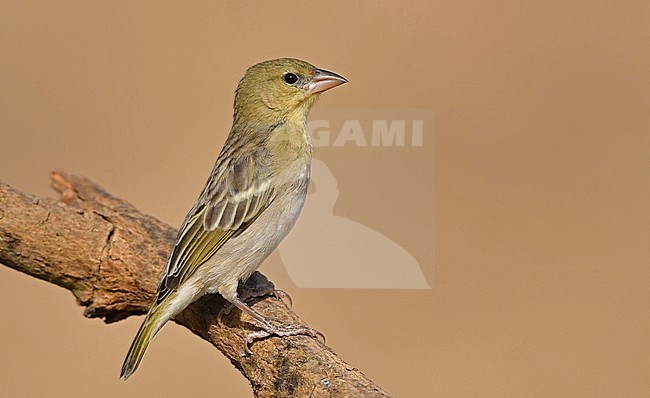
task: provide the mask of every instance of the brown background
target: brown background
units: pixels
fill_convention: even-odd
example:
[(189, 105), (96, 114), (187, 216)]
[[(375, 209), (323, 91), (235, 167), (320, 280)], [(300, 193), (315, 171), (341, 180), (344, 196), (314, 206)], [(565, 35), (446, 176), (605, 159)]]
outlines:
[[(219, 3), (215, 2), (3, 2), (0, 6), (0, 178), (24, 190), (49, 196), (47, 172), (60, 167), (92, 177), (112, 192), (165, 221), (177, 226), (199, 191), (229, 128), (233, 88), (247, 66), (270, 57), (295, 56), (347, 76), (351, 83), (328, 94), (317, 108), (428, 109), (435, 113), (435, 164), (423, 165), (422, 173), (435, 174), (435, 204), (421, 210), (434, 213), (435, 235), (418, 235), (420, 220), (410, 201), (422, 176), (400, 176), (401, 197), (392, 190), (393, 176), (361, 174), (392, 194), (391, 199), (363, 196), (364, 189), (342, 190), (338, 211), (368, 223), (405, 246), (435, 247), (422, 269), (433, 288), (426, 291), (386, 290), (300, 289), (292, 284), (276, 254), (261, 269), (293, 296), (297, 312), (327, 335), (329, 343), (343, 357), (398, 397), (638, 397), (650, 395), (650, 244), (650, 7), (648, 2), (536, 1), (455, 1), (388, 3), (354, 2)], [(136, 318), (108, 326), (97, 320), (85, 320), (69, 292), (1, 267), (0, 276), (0, 396), (180, 397), (185, 396), (251, 396), (247, 383), (222, 356), (182, 328), (169, 324), (156, 338), (139, 372), (126, 384), (117, 379), (123, 356), (141, 320)], [(359, 171), (334, 157), (327, 162), (338, 175)], [(411, 233), (406, 240), (390, 235), (391, 224)], [(409, 152), (394, 152), (406, 160)], [(354, 148), (343, 153), (354, 158)]]

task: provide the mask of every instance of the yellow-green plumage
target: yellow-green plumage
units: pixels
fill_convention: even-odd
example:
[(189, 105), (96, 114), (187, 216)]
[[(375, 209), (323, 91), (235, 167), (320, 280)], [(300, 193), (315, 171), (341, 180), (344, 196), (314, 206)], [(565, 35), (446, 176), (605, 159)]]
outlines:
[(150, 342), (166, 321), (163, 317), (165, 307), (173, 298), (175, 294), (171, 294), (164, 300), (160, 303), (155, 304), (151, 307), (139, 329), (131, 345), (127, 354), (121, 370), (121, 376), (125, 379), (129, 377), (138, 367)]
[(205, 293), (219, 293), (227, 300), (251, 316), (269, 333), (285, 336), (300, 333), (313, 334), (311, 329), (292, 328), (288, 331), (274, 326), (260, 314), (249, 307), (237, 297), (237, 287), (240, 281), (245, 281), (277, 246), (293, 226), (302, 208), (309, 184), (312, 150), (311, 140), (306, 130), (306, 117), (318, 94), (346, 82), (341, 76), (319, 69), (308, 63), (295, 59), (283, 58), (262, 62), (249, 68), (239, 84), (235, 94), (233, 126), (203, 190), (182, 225), (157, 292), (157, 298), (136, 336), (122, 367), (121, 377), (128, 378), (137, 368), (152, 338), (163, 325)]

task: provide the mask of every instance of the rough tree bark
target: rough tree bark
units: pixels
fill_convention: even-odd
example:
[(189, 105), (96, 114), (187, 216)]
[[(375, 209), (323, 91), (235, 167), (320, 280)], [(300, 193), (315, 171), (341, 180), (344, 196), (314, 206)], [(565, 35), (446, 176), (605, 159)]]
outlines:
[[(128, 203), (110, 195), (90, 180), (62, 172), (52, 172), (52, 187), (60, 193), (60, 201), (40, 198), (19, 192), (0, 181), (0, 262), (12, 268), (71, 290), (81, 306), (86, 306), (84, 314), (88, 317), (101, 317), (108, 323), (120, 320), (132, 315), (145, 313), (154, 296), (159, 278), (176, 235), (176, 230), (153, 217), (141, 213)], [(243, 356), (243, 337), (255, 328), (252, 320), (237, 310), (225, 317), (222, 325), (217, 324), (216, 315), (226, 303), (219, 295), (204, 297), (186, 309), (174, 320), (211, 343), (233, 363), (250, 382), (256, 397), (388, 397), (386, 393), (358, 370), (342, 361), (331, 349), (318, 340), (308, 337), (270, 338), (255, 342), (251, 347), (254, 355)], [(294, 312), (274, 297), (262, 297), (255, 300), (254, 308), (272, 318), (286, 322), (301, 322)], [(257, 272), (249, 289), (263, 289), (271, 283)]]

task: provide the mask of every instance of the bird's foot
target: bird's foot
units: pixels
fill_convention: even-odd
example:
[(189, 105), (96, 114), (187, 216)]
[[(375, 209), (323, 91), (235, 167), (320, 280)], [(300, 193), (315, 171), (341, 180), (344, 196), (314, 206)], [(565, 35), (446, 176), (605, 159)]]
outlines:
[[(284, 291), (282, 290), (274, 289), (270, 294), (274, 296), (277, 299), (281, 301), (290, 308), (293, 306), (293, 301), (290, 295)], [(286, 300), (287, 302), (288, 300), (288, 306), (287, 304)]]
[(283, 337), (299, 335), (306, 335), (315, 338), (320, 337), (325, 344), (325, 336), (320, 331), (307, 327), (295, 325), (290, 325), (281, 327), (268, 324), (263, 326), (263, 330), (255, 331), (248, 334), (244, 339), (244, 346), (246, 354), (251, 355), (253, 354), (249, 346), (256, 340), (263, 339), (272, 336), (276, 336)]
[[(274, 289), (271, 284), (271, 288), (264, 290), (254, 290), (242, 289), (240, 293), (241, 300), (245, 302), (253, 298), (260, 298), (266, 296), (272, 296), (281, 301), (289, 308), (291, 308), (293, 304), (291, 296), (283, 290)], [(223, 326), (223, 318), (229, 315), (235, 306), (233, 303), (227, 303), (219, 312), (217, 316), (217, 322), (220, 327)], [(287, 300), (289, 304), (287, 306)]]

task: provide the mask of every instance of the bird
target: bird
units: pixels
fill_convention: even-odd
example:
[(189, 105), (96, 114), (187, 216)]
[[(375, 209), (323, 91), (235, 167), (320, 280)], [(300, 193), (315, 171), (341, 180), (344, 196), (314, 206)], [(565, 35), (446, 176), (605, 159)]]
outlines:
[(302, 209), (309, 186), (313, 148), (310, 136), (306, 128), (307, 116), (315, 101), (323, 92), (349, 82), (344, 77), (295, 58), (278, 58), (257, 63), (246, 70), (235, 91), (233, 120), (231, 129), (202, 191), (182, 224), (157, 290), (156, 299), (151, 306), (130, 347), (121, 369), (120, 378), (126, 380), (136, 371), (153, 337), (166, 323), (203, 295), (218, 293), (235, 307), (251, 316), (262, 330), (250, 334), (244, 341), (248, 353), (248, 343), (256, 338), (269, 335), (286, 336), (301, 334), (314, 336), (320, 333), (311, 328), (292, 326), (277, 326), (238, 297), (238, 284), (246, 281), (279, 244), (294, 225)]

